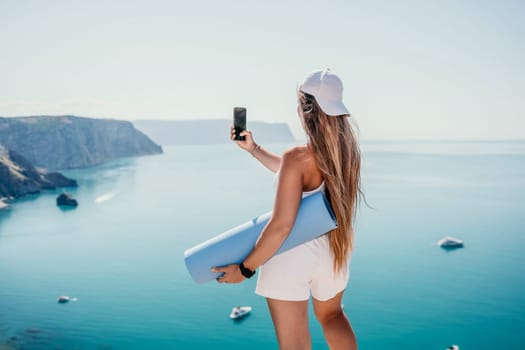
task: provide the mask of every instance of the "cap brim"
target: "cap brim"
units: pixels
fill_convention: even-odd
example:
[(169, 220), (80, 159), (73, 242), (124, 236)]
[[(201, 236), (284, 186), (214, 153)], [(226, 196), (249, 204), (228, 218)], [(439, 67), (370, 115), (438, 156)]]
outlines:
[(322, 101), (324, 102), (317, 101), (320, 107), (324, 113), (330, 116), (346, 115), (350, 115), (349, 111), (348, 110), (344, 104), (340, 101)]

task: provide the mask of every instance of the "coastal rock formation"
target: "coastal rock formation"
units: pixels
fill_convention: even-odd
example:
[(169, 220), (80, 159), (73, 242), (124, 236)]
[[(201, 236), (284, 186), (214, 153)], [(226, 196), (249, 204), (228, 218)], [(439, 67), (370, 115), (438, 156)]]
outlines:
[(38, 193), (46, 189), (54, 189), (58, 187), (77, 187), (77, 182), (64, 176), (59, 173), (46, 173), (36, 168), (24, 157), (18, 153), (5, 147), (0, 144), (0, 198), (5, 197), (12, 197), (17, 198), (27, 194)]
[[(132, 123), (156, 142), (162, 145), (192, 145), (215, 144), (228, 143), (232, 142), (229, 137), (229, 129), (232, 124), (232, 120), (222, 119), (215, 119), (213, 120), (179, 120), (175, 121), (159, 120), (137, 120)], [(268, 144), (275, 143), (289, 143), (295, 140), (287, 123), (271, 123), (252, 121), (248, 121), (247, 125), (248, 129), (254, 133), (254, 137), (258, 143)]]
[(73, 116), (32, 116), (30, 117), (14, 117), (6, 118), (0, 117), (0, 142), (7, 148), (17, 152), (31, 162), (34, 166), (49, 169), (62, 169), (92, 166), (121, 157), (155, 154), (162, 153), (162, 148), (136, 129), (131, 122), (118, 120), (85, 118)]
[(77, 200), (73, 198), (71, 194), (67, 193), (62, 193), (57, 197), (56, 202), (57, 206), (67, 206), (74, 207), (78, 206), (78, 204)]

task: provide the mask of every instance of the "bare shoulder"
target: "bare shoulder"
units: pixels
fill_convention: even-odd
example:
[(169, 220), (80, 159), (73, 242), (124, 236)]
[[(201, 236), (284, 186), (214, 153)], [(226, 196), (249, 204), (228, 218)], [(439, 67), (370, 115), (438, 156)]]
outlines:
[(294, 161), (304, 160), (309, 157), (311, 156), (310, 151), (305, 145), (301, 145), (299, 146), (295, 146), (288, 149), (283, 153), (283, 158), (285, 158), (289, 160), (296, 160)]
[(283, 165), (289, 166), (300, 169), (305, 169), (309, 164), (312, 159), (312, 154), (310, 150), (305, 146), (295, 146), (286, 150), (283, 154), (282, 159)]

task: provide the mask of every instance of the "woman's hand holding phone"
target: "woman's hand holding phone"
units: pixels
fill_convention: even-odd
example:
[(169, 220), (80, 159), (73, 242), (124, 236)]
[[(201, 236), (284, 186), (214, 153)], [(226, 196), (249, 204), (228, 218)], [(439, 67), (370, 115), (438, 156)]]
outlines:
[(254, 151), (257, 146), (257, 145), (253, 139), (252, 132), (247, 130), (243, 130), (239, 135), (241, 136), (245, 136), (245, 140), (235, 140), (235, 130), (234, 125), (230, 127), (231, 136), (231, 140), (236, 142), (239, 147), (251, 153)]

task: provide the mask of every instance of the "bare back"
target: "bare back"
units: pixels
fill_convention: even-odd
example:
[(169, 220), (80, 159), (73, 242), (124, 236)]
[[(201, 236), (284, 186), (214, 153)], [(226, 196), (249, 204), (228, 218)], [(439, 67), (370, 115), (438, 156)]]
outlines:
[(322, 174), (318, 166), (316, 161), (312, 150), (306, 145), (302, 146), (298, 146), (297, 149), (300, 150), (301, 157), (303, 161), (303, 192), (311, 191), (319, 187), (323, 180)]

